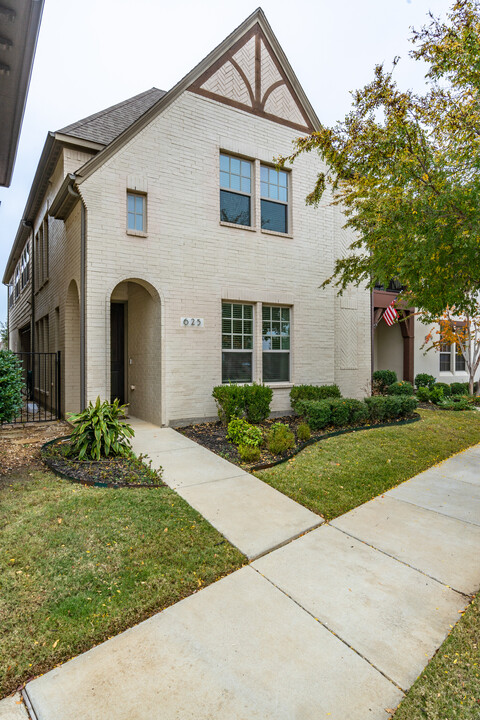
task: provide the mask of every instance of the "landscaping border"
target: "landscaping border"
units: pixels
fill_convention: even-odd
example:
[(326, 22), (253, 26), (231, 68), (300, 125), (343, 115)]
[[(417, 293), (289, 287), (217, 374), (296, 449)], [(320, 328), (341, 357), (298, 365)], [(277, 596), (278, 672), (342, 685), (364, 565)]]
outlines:
[[(59, 470), (52, 466), (48, 460), (42, 456), (42, 452), (45, 448), (56, 443), (70, 439), (71, 436), (61, 436), (63, 437), (56, 438), (45, 443), (41, 446), (41, 457), (42, 461), (54, 474), (63, 479), (83, 485), (95, 487), (119, 489), (130, 488), (155, 488), (166, 487), (165, 483), (161, 481), (157, 484), (137, 483), (121, 484), (110, 482), (104, 482), (88, 480), (81, 480)], [(78, 461), (81, 462), (102, 462), (100, 461)]]
[(366, 425), (330, 432), (318, 437), (308, 440), (286, 456), (270, 463), (262, 463), (248, 468), (248, 472), (257, 471), (271, 468), (289, 460), (303, 450), (303, 449), (324, 439), (358, 431), (402, 425), (410, 424), (421, 420), (421, 416), (417, 413), (414, 413), (413, 417), (390, 422), (371, 425)]

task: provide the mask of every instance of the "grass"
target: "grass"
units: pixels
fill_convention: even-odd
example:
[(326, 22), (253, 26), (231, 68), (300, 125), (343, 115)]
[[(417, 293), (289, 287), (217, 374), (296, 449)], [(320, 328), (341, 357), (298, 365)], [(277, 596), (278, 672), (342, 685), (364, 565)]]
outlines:
[(104, 489), (74, 485), (47, 472), (24, 473), (5, 479), (0, 489), (0, 697), (10, 693), (20, 684), (142, 620), (241, 566), (246, 559), (179, 496), (167, 487), (148, 489)]
[(393, 720), (478, 720), (480, 715), (480, 603), (478, 595), (452, 631), (435, 656), (411, 688), (395, 713)]
[(370, 429), (323, 440), (309, 447), (287, 462), (270, 469), (256, 473), (259, 478), (304, 506), (330, 520), (356, 507), (433, 465), (471, 445), (480, 442), (480, 412), (452, 412), (428, 410), (420, 410), (421, 420), (413, 424), (388, 428)]

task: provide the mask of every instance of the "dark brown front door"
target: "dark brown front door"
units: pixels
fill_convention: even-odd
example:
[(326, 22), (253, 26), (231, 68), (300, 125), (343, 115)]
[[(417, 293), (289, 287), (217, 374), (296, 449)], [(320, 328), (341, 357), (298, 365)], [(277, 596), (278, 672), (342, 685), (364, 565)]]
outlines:
[(123, 405), (125, 401), (125, 305), (122, 303), (111, 303), (111, 402), (117, 397)]

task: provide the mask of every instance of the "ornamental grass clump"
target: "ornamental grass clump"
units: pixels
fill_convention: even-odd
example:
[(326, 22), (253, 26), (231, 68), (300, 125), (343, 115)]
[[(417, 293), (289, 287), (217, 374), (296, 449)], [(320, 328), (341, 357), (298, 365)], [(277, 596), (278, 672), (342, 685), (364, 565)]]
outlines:
[(267, 435), (267, 447), (270, 452), (275, 455), (279, 455), (293, 448), (295, 444), (295, 436), (287, 424), (279, 423), (274, 423), (269, 431)]
[(126, 423), (120, 421), (120, 417), (125, 414), (126, 405), (120, 405), (117, 398), (112, 404), (107, 401), (101, 402), (98, 396), (95, 404), (90, 403), (82, 412), (69, 415), (69, 421), (75, 425), (75, 429), (70, 438), (71, 446), (71, 454), (80, 460), (84, 459), (91, 460), (99, 460), (104, 457), (129, 456), (132, 452), (129, 438), (134, 436), (134, 429)]
[(22, 367), (20, 362), (13, 352), (6, 350), (0, 350), (0, 423), (7, 423), (15, 419), (22, 407), (23, 403), (22, 393), (24, 390), (24, 383), (22, 379)]
[(297, 437), (300, 442), (307, 442), (311, 437), (311, 431), (309, 425), (306, 423), (302, 423), (298, 426), (297, 431)]

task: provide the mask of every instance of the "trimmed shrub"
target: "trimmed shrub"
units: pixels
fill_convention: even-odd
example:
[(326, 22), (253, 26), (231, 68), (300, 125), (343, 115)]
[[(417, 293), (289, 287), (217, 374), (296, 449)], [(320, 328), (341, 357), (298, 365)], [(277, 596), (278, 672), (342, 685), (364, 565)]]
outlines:
[(271, 426), (271, 428), (267, 434), (267, 447), (270, 452), (275, 455), (279, 455), (294, 447), (295, 443), (295, 438), (294, 434), (290, 429), (288, 425), (281, 423), (276, 423)]
[(402, 395), (413, 396), (414, 392), (413, 387), (411, 383), (407, 381), (398, 381), (400, 382), (395, 382), (388, 387), (387, 392), (388, 395)]
[(376, 396), (365, 398), (365, 402), (369, 410), (369, 416), (371, 420), (383, 421), (411, 415), (414, 410), (417, 406), (417, 399), (412, 396), (397, 396), (393, 395), (384, 397)]
[(246, 417), (249, 422), (254, 423), (259, 423), (266, 419), (270, 414), (270, 405), (273, 395), (272, 389), (264, 385), (253, 383), (252, 384), (243, 386), (244, 396), (244, 404)]
[(338, 398), (330, 400), (331, 414), (331, 423), (336, 427), (340, 427), (345, 426), (349, 424), (349, 407), (345, 399)]
[(245, 406), (244, 393), (244, 386), (235, 384), (227, 384), (214, 387), (212, 393), (217, 405), (217, 409), (219, 418), (224, 425), (227, 425), (233, 417), (238, 417), (243, 415)]
[(435, 379), (432, 375), (425, 373), (420, 373), (415, 376), (415, 380), (414, 380), (416, 388), (428, 388), (428, 389), (432, 388), (435, 383)]
[(331, 423), (331, 405), (329, 400), (299, 400), (296, 404), (296, 412), (305, 417), (311, 429), (316, 430), (321, 429)]
[(441, 403), (444, 399), (444, 388), (437, 385), (431, 389), (429, 394), (430, 396), (430, 400), (432, 403), (437, 404)]
[(401, 404), (401, 415), (407, 416), (412, 415), (415, 410), (416, 410), (418, 406), (418, 402), (416, 397), (412, 396), (400, 396)]
[(23, 404), (22, 393), (24, 389), (24, 384), (22, 378), (22, 367), (20, 362), (13, 352), (6, 350), (0, 350), (0, 423), (7, 423), (15, 419), (21, 409)]
[(234, 443), (238, 445), (257, 447), (262, 443), (263, 437), (261, 429), (247, 422), (246, 419), (235, 417), (228, 423), (227, 438), (229, 439)]
[(245, 463), (249, 463), (256, 462), (260, 459), (260, 449), (258, 446), (246, 445), (238, 445), (238, 452), (242, 461)]
[(450, 384), (441, 382), (436, 382), (438, 383), (435, 383), (432, 389), (434, 390), (438, 388), (442, 389), (443, 395), (448, 398), (451, 394), (451, 388)]
[(347, 398), (345, 401), (347, 405), (348, 409), (348, 420), (350, 424), (360, 423), (368, 419), (368, 409), (364, 401), (359, 400), (355, 399)]
[(117, 398), (113, 403), (106, 401), (101, 402), (98, 396), (95, 405), (90, 401), (86, 409), (77, 414), (69, 414), (68, 420), (76, 426), (71, 436), (72, 453), (78, 460), (86, 459), (98, 460), (102, 457), (115, 456), (126, 456), (132, 453), (129, 438), (134, 436), (133, 428), (119, 419), (125, 415), (126, 405), (120, 405)]
[(457, 395), (450, 398), (445, 399), (437, 405), (442, 408), (455, 411), (462, 411), (470, 409), (470, 404), (468, 398)]
[(451, 395), (468, 395), (469, 393), (469, 385), (470, 384), (466, 383), (455, 382), (450, 384)]
[(388, 387), (397, 381), (397, 375), (395, 371), (391, 370), (378, 370), (374, 372), (372, 377), (373, 381), (374, 390), (382, 394), (386, 393)]
[(417, 392), (417, 399), (421, 402), (429, 402), (430, 400), (430, 391), (428, 387), (426, 386), (419, 386)]
[(336, 385), (324, 385), (322, 386), (308, 385), (293, 386), (290, 392), (290, 398), (292, 407), (297, 413), (297, 403), (300, 401), (321, 400), (329, 398), (341, 398), (341, 393), (339, 387)]
[(311, 437), (311, 433), (310, 428), (307, 423), (302, 423), (298, 426), (297, 431), (297, 439), (301, 442), (307, 442)]

